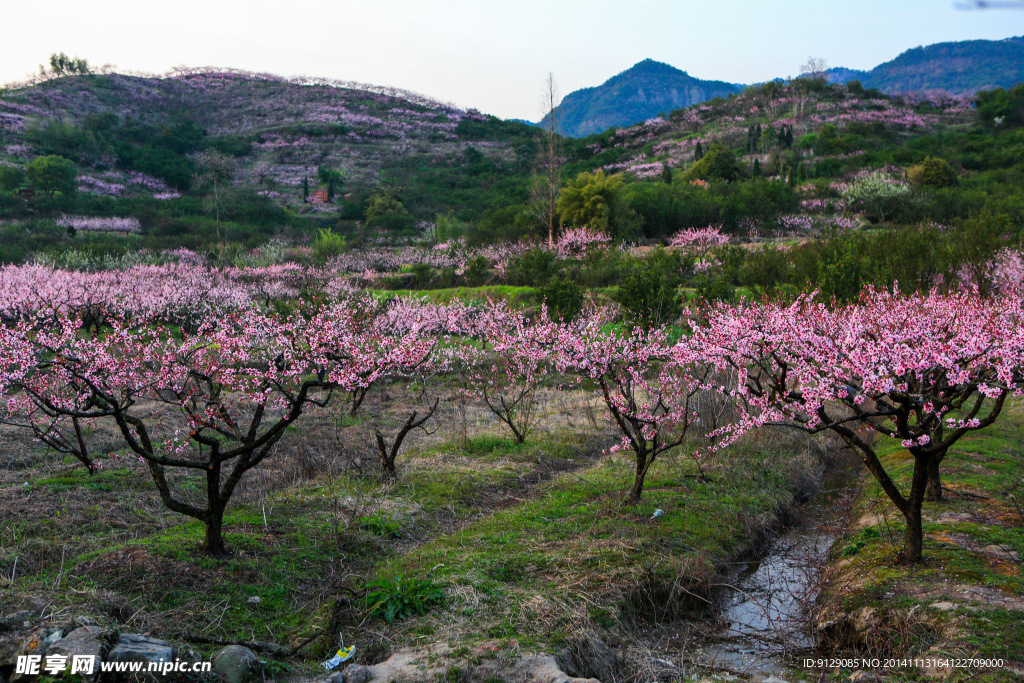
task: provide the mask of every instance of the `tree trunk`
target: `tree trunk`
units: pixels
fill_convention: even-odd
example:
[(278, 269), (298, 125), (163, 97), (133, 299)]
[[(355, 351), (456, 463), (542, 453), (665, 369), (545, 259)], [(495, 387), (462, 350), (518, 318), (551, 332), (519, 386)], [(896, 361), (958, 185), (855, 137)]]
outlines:
[(903, 548), (899, 557), (901, 561), (911, 563), (916, 563), (922, 560), (923, 538), (921, 508), (915, 510), (911, 509), (904, 514), (907, 526)]
[(634, 505), (639, 503), (641, 499), (646, 473), (649, 467), (648, 455), (646, 452), (636, 453), (636, 471), (634, 481), (631, 487), (629, 495), (627, 499), (627, 504)]
[(903, 549), (898, 558), (905, 563), (921, 563), (923, 546), (922, 511), (925, 490), (928, 483), (928, 468), (930, 459), (919, 455), (915, 460), (915, 464), (910, 492), (907, 498), (904, 514), (907, 526)]
[(228, 553), (222, 534), (224, 506), (220, 506), (217, 508), (211, 508), (205, 521), (206, 529), (203, 550), (216, 557), (225, 557)]
[(222, 499), (220, 490), (221, 466), (219, 462), (214, 461), (206, 471), (207, 487), (207, 509), (203, 520), (206, 526), (206, 531), (203, 549), (215, 557), (222, 557), (228, 554), (226, 546), (222, 535), (223, 517), (227, 501)]
[(927, 469), (927, 485), (924, 499), (931, 502), (942, 501), (942, 489), (940, 469), (941, 458), (934, 456), (928, 460)]
[(215, 208), (216, 218), (216, 232), (218, 240), (220, 240), (219, 208), (219, 196), (216, 177), (214, 181)]

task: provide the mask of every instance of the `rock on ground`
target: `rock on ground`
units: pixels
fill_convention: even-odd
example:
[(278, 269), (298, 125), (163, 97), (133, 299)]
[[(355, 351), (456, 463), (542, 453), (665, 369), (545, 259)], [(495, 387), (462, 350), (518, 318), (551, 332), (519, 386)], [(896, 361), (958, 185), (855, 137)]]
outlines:
[(229, 645), (217, 652), (212, 659), (212, 670), (227, 683), (242, 683), (253, 677), (259, 665), (259, 659), (253, 651), (241, 645)]
[(594, 678), (576, 678), (564, 672), (555, 657), (546, 655), (525, 655), (510, 659), (498, 657), (484, 660), (476, 665), (468, 665), (465, 660), (453, 657), (449, 648), (431, 650), (401, 650), (379, 664), (367, 666), (350, 663), (339, 675), (334, 674), (327, 679), (331, 683), (354, 683), (370, 683), (374, 681), (402, 683), (433, 683), (449, 674), (452, 667), (460, 668), (460, 679), (468, 681), (485, 681), (489, 679), (499, 678), (510, 683), (602, 683)]
[(173, 657), (173, 647), (169, 642), (162, 640), (131, 634), (121, 634), (117, 642), (107, 655), (106, 660), (113, 662), (152, 662), (171, 661)]
[[(97, 663), (100, 659), (104, 643), (103, 638), (105, 632), (103, 628), (98, 626), (83, 626), (71, 631), (68, 635), (54, 643), (49, 650), (49, 654), (57, 654), (66, 656), (70, 662), (75, 656), (95, 656)], [(91, 681), (96, 679), (100, 667), (96, 666), (93, 675), (83, 675), (83, 680)]]

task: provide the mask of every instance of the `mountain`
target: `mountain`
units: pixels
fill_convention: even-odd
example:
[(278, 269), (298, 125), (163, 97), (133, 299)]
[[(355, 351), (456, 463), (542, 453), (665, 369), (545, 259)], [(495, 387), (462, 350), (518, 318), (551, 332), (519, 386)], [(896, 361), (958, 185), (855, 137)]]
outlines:
[(863, 81), (867, 76), (869, 72), (861, 70), (850, 69), (842, 67), (834, 67), (829, 69), (825, 72), (827, 80), (832, 83), (845, 83), (854, 80), (859, 80)]
[(865, 87), (875, 88), (887, 93), (935, 90), (944, 90), (954, 94), (971, 95), (979, 91), (998, 87), (1007, 88), (1024, 81), (1024, 36), (997, 40), (976, 40), (940, 43), (907, 50), (891, 61), (882, 64), (869, 71), (860, 71), (838, 68), (829, 70), (829, 80), (841, 82), (859, 79)]
[(247, 192), (281, 205), (303, 205), (305, 186), (317, 190), (321, 167), (341, 174), (345, 193), (366, 193), (381, 185), (400, 189), (407, 207), (425, 220), (450, 209), (472, 215), (470, 204), (495, 202), (484, 193), (466, 190), (491, 181), (518, 192), (533, 162), (537, 129), (530, 125), (502, 121), (473, 110), (463, 111), (409, 91), (322, 79), (288, 79), (233, 69), (180, 69), (168, 75), (147, 77), (111, 73), (69, 76), (0, 89), (0, 166), (22, 167), (36, 157), (55, 153), (77, 163), (79, 194), (122, 200), (140, 197), (169, 198), (190, 190), (201, 152), (216, 150), (230, 156), (232, 181), (241, 205), (254, 204)]
[[(680, 108), (685, 108), (716, 97), (723, 97), (742, 91), (742, 86), (730, 83), (697, 79), (667, 64), (647, 59), (608, 80), (600, 86), (578, 90), (567, 95), (556, 109), (556, 128), (559, 133), (572, 137), (581, 137), (613, 127), (628, 126)], [(548, 116), (539, 125), (546, 125)]]

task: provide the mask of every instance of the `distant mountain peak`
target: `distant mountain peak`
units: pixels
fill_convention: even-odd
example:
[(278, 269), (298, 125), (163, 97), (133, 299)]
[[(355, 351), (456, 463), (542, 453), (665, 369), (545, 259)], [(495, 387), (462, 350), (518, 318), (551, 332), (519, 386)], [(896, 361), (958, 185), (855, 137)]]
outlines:
[(581, 137), (613, 127), (629, 126), (677, 109), (691, 106), (718, 96), (726, 96), (740, 91), (742, 86), (718, 81), (706, 81), (692, 77), (687, 72), (665, 63), (648, 58), (617, 74), (599, 86), (580, 89), (566, 96), (556, 111), (557, 129), (561, 134), (573, 137)]

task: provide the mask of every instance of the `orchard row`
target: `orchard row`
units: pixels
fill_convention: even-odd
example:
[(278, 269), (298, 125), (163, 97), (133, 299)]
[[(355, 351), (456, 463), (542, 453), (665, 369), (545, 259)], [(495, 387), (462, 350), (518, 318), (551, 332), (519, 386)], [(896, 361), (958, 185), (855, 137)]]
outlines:
[[(918, 562), (922, 551), (921, 511), (924, 500), (942, 497), (940, 466), (949, 448), (967, 434), (992, 424), (1011, 397), (1024, 391), (1024, 303), (1018, 290), (983, 298), (973, 292), (916, 294), (867, 289), (858, 304), (826, 305), (809, 296), (791, 302), (718, 303), (688, 312), (668, 326), (615, 325), (609, 311), (597, 308), (573, 321), (552, 320), (544, 309), (532, 318), (503, 306), (438, 305), (407, 299), (382, 302), (355, 292), (327, 301), (310, 296), (285, 312), (255, 305), (254, 296), (233, 298), (212, 286), (209, 295), (175, 303), (206, 312), (185, 325), (158, 311), (182, 286), (166, 281), (167, 298), (150, 300), (128, 314), (108, 310), (88, 323), (79, 308), (42, 305), (22, 310), (0, 329), (0, 394), (4, 399), (4, 421), (31, 430), (41, 442), (95, 470), (109, 453), (93, 453), (88, 436), (99, 421), (115, 425), (126, 452), (147, 466), (164, 503), (171, 510), (203, 521), (208, 552), (226, 553), (222, 532), (224, 510), (243, 475), (273, 455), (281, 437), (310, 407), (345, 401), (354, 415), (369, 389), (385, 380), (406, 380), (423, 388), (423, 406), (390, 434), (376, 433), (383, 474), (392, 477), (404, 438), (436, 414), (439, 379), (457, 377), (462, 390), (487, 406), (518, 442), (529, 438), (538, 387), (597, 392), (622, 440), (616, 448), (629, 454), (634, 474), (626, 502), (639, 502), (648, 471), (663, 454), (678, 448), (698, 459), (728, 446), (754, 428), (782, 424), (812, 433), (831, 430), (856, 451), (908, 523), (903, 558)], [(889, 476), (869, 432), (899, 441), (916, 463), (909, 490)], [(180, 469), (206, 478), (205, 506), (184, 499), (167, 473)], [(210, 283), (233, 292), (230, 276), (206, 271)], [(293, 273), (272, 271), (285, 286)], [(708, 412), (709, 401), (729, 408)]]

